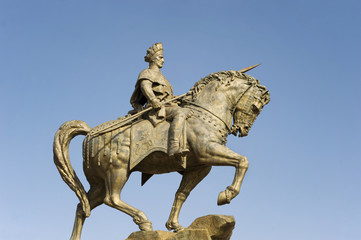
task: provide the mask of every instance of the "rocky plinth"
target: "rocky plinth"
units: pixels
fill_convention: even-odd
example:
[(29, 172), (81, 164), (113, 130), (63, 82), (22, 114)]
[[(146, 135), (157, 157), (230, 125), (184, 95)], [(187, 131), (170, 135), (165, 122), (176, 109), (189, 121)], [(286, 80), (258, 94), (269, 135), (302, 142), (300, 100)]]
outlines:
[(201, 217), (197, 218), (189, 227), (181, 231), (175, 233), (171, 232), (163, 231), (144, 231), (134, 232), (125, 240), (186, 240), (229, 240), (232, 234), (235, 225), (235, 221), (233, 216), (220, 215), (208, 215)]

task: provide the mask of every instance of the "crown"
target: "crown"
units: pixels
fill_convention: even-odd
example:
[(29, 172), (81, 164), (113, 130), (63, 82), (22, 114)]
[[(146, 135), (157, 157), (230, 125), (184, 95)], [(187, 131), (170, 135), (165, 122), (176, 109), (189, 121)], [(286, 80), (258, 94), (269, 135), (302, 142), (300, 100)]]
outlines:
[(147, 51), (146, 56), (144, 57), (146, 62), (151, 62), (152, 58), (160, 53), (162, 54), (163, 52), (163, 48), (162, 43), (158, 42), (160, 43), (156, 43), (151, 46)]

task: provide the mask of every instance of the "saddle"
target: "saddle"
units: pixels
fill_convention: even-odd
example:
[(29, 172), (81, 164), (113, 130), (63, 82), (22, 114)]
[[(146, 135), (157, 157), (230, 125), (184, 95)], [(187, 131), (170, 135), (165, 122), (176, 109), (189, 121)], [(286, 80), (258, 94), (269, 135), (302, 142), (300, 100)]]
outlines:
[(158, 151), (164, 152), (166, 155), (168, 148), (168, 130), (170, 125), (168, 122), (164, 121), (159, 124), (155, 127), (153, 125), (150, 121), (142, 119), (132, 124), (130, 136), (130, 171), (140, 162), (147, 156), (153, 152)]
[[(130, 170), (131, 170), (146, 157), (150, 154), (154, 152), (159, 151), (164, 153), (168, 155), (168, 139), (170, 123), (164, 120), (155, 127), (149, 120), (142, 119), (132, 124), (130, 136)], [(186, 138), (186, 133), (185, 129), (186, 127), (185, 125), (180, 141), (181, 148), (186, 148), (187, 143)], [(186, 156), (179, 158), (181, 166), (185, 169), (186, 165)]]

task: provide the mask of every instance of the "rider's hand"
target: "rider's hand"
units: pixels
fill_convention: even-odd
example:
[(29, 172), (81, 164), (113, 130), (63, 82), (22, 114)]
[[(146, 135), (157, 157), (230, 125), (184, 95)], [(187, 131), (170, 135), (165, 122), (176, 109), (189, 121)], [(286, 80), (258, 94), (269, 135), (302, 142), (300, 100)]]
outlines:
[(160, 109), (161, 108), (161, 104), (159, 100), (156, 98), (155, 98), (150, 101), (153, 108), (156, 109)]

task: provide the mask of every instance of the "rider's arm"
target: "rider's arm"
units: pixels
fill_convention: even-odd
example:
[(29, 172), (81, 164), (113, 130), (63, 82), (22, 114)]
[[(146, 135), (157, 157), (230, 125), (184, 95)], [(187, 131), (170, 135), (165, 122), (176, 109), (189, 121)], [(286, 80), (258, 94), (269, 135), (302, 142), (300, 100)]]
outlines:
[(162, 106), (161, 105), (159, 101), (156, 97), (152, 89), (152, 85), (153, 83), (149, 80), (145, 79), (141, 81), (140, 86), (141, 90), (143, 94), (151, 104), (153, 108), (158, 109)]

